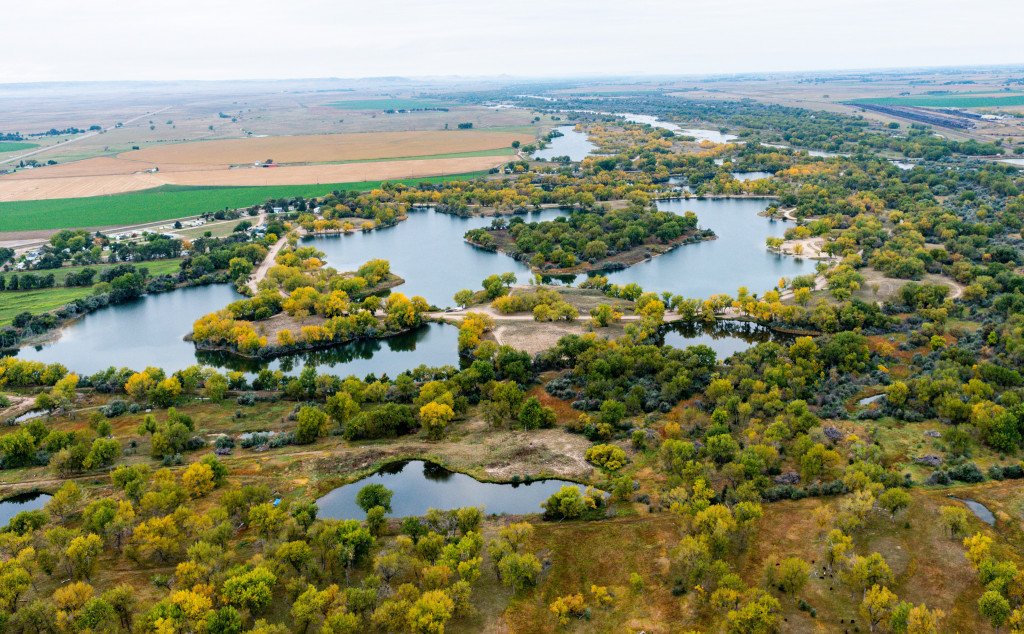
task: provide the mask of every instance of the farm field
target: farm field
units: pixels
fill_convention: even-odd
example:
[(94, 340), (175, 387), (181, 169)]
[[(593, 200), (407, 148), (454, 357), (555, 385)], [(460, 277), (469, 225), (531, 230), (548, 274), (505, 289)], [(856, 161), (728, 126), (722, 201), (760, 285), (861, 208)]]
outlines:
[(1004, 95), (996, 96), (997, 94), (990, 93), (983, 95), (955, 94), (947, 95), (892, 97), (857, 99), (857, 103), (898, 106), (970, 108), (979, 108), (1009, 106), (1024, 106), (1024, 94)]
[(12, 152), (32, 149), (40, 146), (36, 143), (20, 142), (0, 142), (0, 153)]
[(498, 132), (461, 130), (457, 131), (373, 132), (369, 133), (291, 136), (223, 140), (156, 146), (122, 154), (119, 158), (158, 165), (165, 163), (196, 165), (216, 165), (249, 164), (271, 159), (280, 164), (307, 162), (343, 161), (425, 156), (495, 149), (509, 147), (513, 141), (529, 142), (533, 140), (529, 135)]
[(506, 157), (500, 155), (416, 160), (402, 160), (278, 167), (270, 169), (200, 170), (177, 172), (65, 177), (61, 178), (9, 179), (0, 178), (0, 202), (24, 201), (103, 196), (140, 191), (166, 185), (177, 185), (199, 187), (248, 187), (391, 180), (403, 178), (417, 178), (482, 171), (503, 163)]
[[(323, 195), (335, 190), (370, 189), (380, 186), (381, 180), (355, 182), (340, 182), (291, 186), (249, 187), (217, 187), (205, 188), (166, 186), (150, 191), (111, 196), (8, 202), (0, 202), (0, 232), (47, 230), (70, 228), (120, 226), (158, 221), (198, 214), (226, 207), (236, 208), (283, 197)], [(436, 182), (471, 178), (482, 175), (481, 171), (434, 177), (395, 180), (409, 184), (419, 182)]]
[(384, 98), (382, 99), (360, 99), (337, 101), (326, 105), (336, 108), (351, 110), (375, 110), (429, 108), (452, 107), (459, 105), (451, 102), (428, 100), (393, 98)]

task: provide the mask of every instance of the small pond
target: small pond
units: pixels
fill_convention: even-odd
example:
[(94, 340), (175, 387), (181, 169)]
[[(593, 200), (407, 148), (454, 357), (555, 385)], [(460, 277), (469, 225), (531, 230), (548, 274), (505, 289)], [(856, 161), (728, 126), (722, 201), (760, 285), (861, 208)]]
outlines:
[(575, 126), (561, 126), (556, 128), (562, 135), (551, 140), (546, 148), (533, 153), (532, 158), (550, 160), (556, 157), (568, 156), (571, 161), (581, 161), (598, 147), (589, 141), (586, 133), (575, 131)]
[(336, 488), (317, 500), (320, 518), (364, 520), (366, 513), (354, 502), (358, 491), (368, 484), (381, 484), (394, 493), (391, 502), (393, 517), (424, 516), (429, 509), (447, 510), (470, 506), (483, 506), (486, 514), (528, 514), (544, 512), (539, 505), (569, 482), (558, 480), (538, 480), (527, 483), (512, 483), (502, 484), (481, 482), (467, 475), (450, 471), (434, 463), (414, 460), (390, 464), (367, 478)]
[(42, 509), (52, 496), (41, 492), (29, 492), (20, 494), (0, 500), (0, 527), (4, 527), (20, 512)]
[(720, 320), (712, 324), (675, 322), (666, 325), (662, 334), (661, 344), (679, 348), (704, 344), (714, 350), (719, 361), (723, 360), (736, 353), (744, 351), (758, 344), (771, 341), (785, 345), (792, 343), (795, 339), (794, 335), (774, 331), (761, 325), (750, 322), (724, 320)]
[(953, 496), (948, 496), (951, 498), (964, 503), (975, 516), (982, 521), (991, 526), (995, 526), (995, 518), (993, 513), (986, 507), (982, 504), (973, 500), (961, 498)]

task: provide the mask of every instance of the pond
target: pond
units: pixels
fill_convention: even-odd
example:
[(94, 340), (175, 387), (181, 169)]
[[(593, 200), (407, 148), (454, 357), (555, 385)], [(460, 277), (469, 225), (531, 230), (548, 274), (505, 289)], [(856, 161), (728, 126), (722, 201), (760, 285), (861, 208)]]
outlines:
[(1010, 158), (1008, 159), (999, 159), (999, 162), (1007, 163), (1012, 165), (1024, 167), (1024, 158)]
[(712, 228), (718, 239), (682, 246), (666, 254), (621, 271), (606, 273), (610, 282), (622, 285), (635, 281), (646, 290), (659, 292), (666, 291), (692, 298), (706, 298), (715, 293), (735, 294), (739, 286), (746, 286), (750, 292), (761, 293), (774, 287), (780, 278), (814, 273), (813, 262), (769, 252), (764, 241), (769, 236), (782, 236), (788, 226), (785, 222), (758, 216), (772, 202), (767, 199), (738, 198), (722, 199), (690, 199), (659, 200), (658, 209), (680, 214), (690, 210), (697, 214), (700, 227)]
[(52, 496), (41, 492), (31, 492), (20, 494), (0, 500), (0, 527), (5, 527), (19, 512), (42, 509)]
[(770, 178), (774, 177), (773, 173), (761, 171), (753, 171), (749, 172), (732, 172), (732, 176), (737, 180), (742, 182), (747, 181)]
[(575, 126), (569, 126), (561, 126), (556, 128), (563, 136), (553, 138), (546, 148), (533, 153), (532, 158), (550, 160), (556, 157), (568, 156), (571, 161), (581, 161), (598, 147), (589, 141), (586, 133), (575, 131)]
[(755, 323), (729, 320), (720, 320), (712, 324), (675, 322), (666, 325), (662, 332), (660, 344), (682, 349), (688, 346), (705, 345), (714, 350), (719, 362), (736, 353), (744, 351), (758, 344), (771, 341), (785, 345), (792, 343), (796, 336), (775, 331)]
[(434, 463), (416, 460), (391, 463), (367, 478), (336, 488), (317, 500), (319, 518), (364, 520), (366, 514), (355, 502), (358, 491), (368, 484), (380, 484), (394, 492), (391, 502), (393, 517), (424, 516), (429, 509), (448, 510), (470, 506), (483, 506), (486, 514), (529, 514), (542, 512), (540, 504), (562, 487), (573, 483), (557, 480), (537, 480), (530, 482), (504, 484), (481, 482), (467, 475), (450, 471)]
[(975, 516), (982, 521), (991, 526), (995, 526), (995, 518), (993, 513), (986, 507), (982, 504), (973, 500), (956, 497), (951, 495), (950, 498), (964, 503)]
[(614, 113), (617, 116), (623, 117), (626, 121), (669, 130), (677, 134), (694, 137), (697, 143), (707, 140), (716, 143), (725, 143), (734, 141), (739, 137), (716, 130), (684, 128), (676, 124), (660, 120), (657, 116), (626, 113)]
[(863, 406), (868, 405), (881, 399), (886, 395), (883, 393), (873, 395), (862, 398), (857, 401), (858, 405)]

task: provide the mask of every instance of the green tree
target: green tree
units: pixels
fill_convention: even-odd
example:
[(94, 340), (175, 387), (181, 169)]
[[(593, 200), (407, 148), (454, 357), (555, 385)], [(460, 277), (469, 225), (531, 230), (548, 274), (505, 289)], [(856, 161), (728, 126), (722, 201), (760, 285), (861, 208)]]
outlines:
[(298, 417), (298, 422), (295, 434), (296, 441), (300, 444), (308, 444), (314, 442), (317, 438), (326, 436), (328, 432), (328, 427), (329, 419), (327, 413), (315, 407), (302, 407), (299, 412)]
[(1000, 593), (993, 590), (988, 590), (979, 598), (978, 603), (979, 613), (988, 620), (996, 632), (1006, 623), (1010, 616), (1011, 610), (1010, 603)]
[(361, 488), (356, 495), (356, 503), (365, 513), (375, 507), (383, 507), (388, 514), (392, 512), (391, 500), (394, 492), (379, 484), (370, 484)]

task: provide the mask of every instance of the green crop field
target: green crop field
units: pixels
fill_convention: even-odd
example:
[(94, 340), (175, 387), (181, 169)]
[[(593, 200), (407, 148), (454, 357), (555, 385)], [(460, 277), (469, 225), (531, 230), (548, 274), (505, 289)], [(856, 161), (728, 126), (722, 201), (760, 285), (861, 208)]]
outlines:
[(0, 327), (11, 324), (15, 316), (26, 311), (37, 314), (60, 307), (75, 299), (86, 297), (92, 293), (92, 288), (72, 288), (56, 287), (54, 288), (25, 291), (12, 291), (0, 292)]
[(1008, 96), (966, 96), (962, 94), (904, 97), (862, 99), (846, 102), (851, 104), (862, 103), (880, 105), (899, 106), (969, 108), (978, 108), (1004, 106), (1024, 106), (1024, 94), (1019, 94)]
[[(270, 199), (287, 198), (297, 196), (321, 196), (336, 190), (367, 190), (379, 187), (382, 181), (255, 187), (197, 187), (165, 186), (146, 191), (109, 196), (0, 203), (0, 232), (131, 225), (185, 217), (226, 208), (237, 208), (262, 203)], [(410, 185), (426, 182), (432, 183), (473, 178), (485, 174), (483, 171), (439, 177), (393, 180)]]
[(39, 147), (39, 145), (34, 143), (18, 142), (0, 142), (0, 153), (19, 151)]
[(373, 110), (404, 109), (450, 107), (460, 105), (450, 102), (444, 102), (428, 100), (410, 99), (386, 99), (379, 99), (354, 100), (333, 102), (327, 105), (336, 108), (350, 110)]

